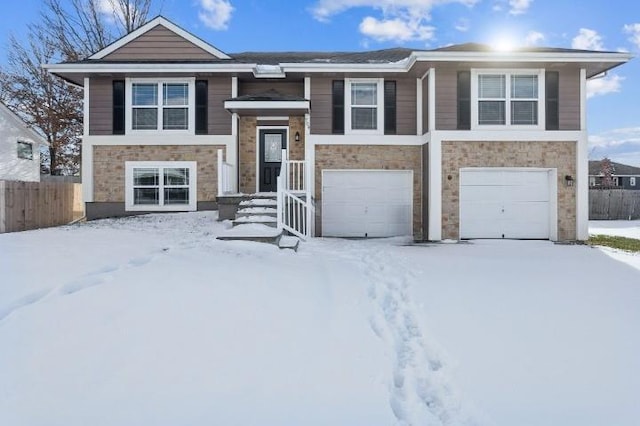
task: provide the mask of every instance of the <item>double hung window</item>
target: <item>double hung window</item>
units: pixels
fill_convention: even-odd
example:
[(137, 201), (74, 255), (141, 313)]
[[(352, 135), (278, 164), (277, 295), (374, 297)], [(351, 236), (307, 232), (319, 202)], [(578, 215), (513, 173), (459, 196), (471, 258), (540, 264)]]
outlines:
[(147, 162), (126, 162), (126, 181), (127, 185), (126, 202), (127, 210), (195, 210), (196, 202), (196, 178), (196, 162), (165, 162), (161, 163)]
[(192, 131), (191, 117), (194, 113), (193, 101), (194, 97), (193, 84), (187, 81), (146, 81), (142, 80), (130, 82), (130, 97), (131, 101), (130, 112), (130, 130), (135, 131)]

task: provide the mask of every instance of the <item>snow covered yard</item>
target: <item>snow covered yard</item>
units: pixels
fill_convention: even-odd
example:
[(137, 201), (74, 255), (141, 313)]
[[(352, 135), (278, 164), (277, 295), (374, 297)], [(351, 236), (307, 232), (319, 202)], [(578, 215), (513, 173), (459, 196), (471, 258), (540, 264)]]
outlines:
[[(624, 221), (626, 220), (596, 221), (589, 221), (589, 231), (590, 235), (604, 235), (631, 238), (640, 240), (640, 220)], [(632, 253), (605, 247), (599, 248), (608, 255), (615, 259), (628, 264), (640, 270), (640, 253)]]
[(466, 244), (408, 245), (405, 239), (354, 241), (319, 239), (303, 244), (297, 253), (264, 244), (216, 241), (213, 236), (225, 229), (212, 212), (149, 216), (95, 222), (68, 227), (0, 235), (0, 425), (164, 425), (189, 424), (282, 425), (635, 425), (640, 415), (637, 397), (640, 393), (640, 271), (589, 247), (556, 245), (547, 242), (477, 241)]

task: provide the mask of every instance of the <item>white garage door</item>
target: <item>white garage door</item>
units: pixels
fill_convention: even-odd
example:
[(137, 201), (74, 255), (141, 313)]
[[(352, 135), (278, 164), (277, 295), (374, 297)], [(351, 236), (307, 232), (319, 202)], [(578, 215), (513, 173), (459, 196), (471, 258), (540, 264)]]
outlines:
[(552, 239), (552, 201), (555, 197), (555, 173), (547, 169), (512, 169), (508, 168), (482, 169), (467, 168), (460, 170), (460, 238), (502, 238), (525, 239)]
[(382, 237), (406, 235), (412, 235), (412, 189), (413, 171), (361, 170), (324, 170), (322, 174), (322, 236), (349, 237)]

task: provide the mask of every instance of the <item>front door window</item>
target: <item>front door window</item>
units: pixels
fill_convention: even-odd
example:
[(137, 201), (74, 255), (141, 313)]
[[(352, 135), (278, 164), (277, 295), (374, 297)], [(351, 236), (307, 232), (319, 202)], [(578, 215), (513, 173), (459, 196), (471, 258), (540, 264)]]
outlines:
[(258, 188), (259, 192), (277, 192), (277, 179), (280, 173), (282, 158), (282, 150), (286, 148), (286, 139), (287, 131), (283, 129), (264, 129), (260, 131), (260, 139), (259, 149), (260, 147), (259, 183)]
[(264, 161), (268, 163), (276, 162), (280, 163), (282, 158), (282, 134), (274, 134), (270, 133), (264, 135), (265, 139), (264, 150)]

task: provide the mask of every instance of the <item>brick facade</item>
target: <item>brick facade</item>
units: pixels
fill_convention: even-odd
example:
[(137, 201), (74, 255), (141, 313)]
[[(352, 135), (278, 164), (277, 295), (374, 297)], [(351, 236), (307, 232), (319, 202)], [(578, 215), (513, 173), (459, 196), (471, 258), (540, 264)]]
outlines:
[(93, 155), (94, 202), (125, 202), (125, 161), (197, 161), (197, 201), (215, 201), (217, 192), (217, 149), (225, 149), (225, 146), (175, 145), (126, 145), (122, 146), (93, 146)]
[(322, 182), (322, 170), (331, 169), (354, 169), (413, 170), (413, 232), (416, 239), (422, 239), (422, 146), (362, 145), (316, 145), (315, 150), (315, 176), (316, 226), (317, 234), (321, 236)]
[(576, 236), (576, 187), (566, 187), (564, 179), (565, 175), (576, 176), (576, 142), (464, 142), (442, 141), (442, 237), (446, 239), (459, 239), (459, 169), (466, 167), (528, 167), (557, 168), (558, 214), (558, 240), (574, 240)]

